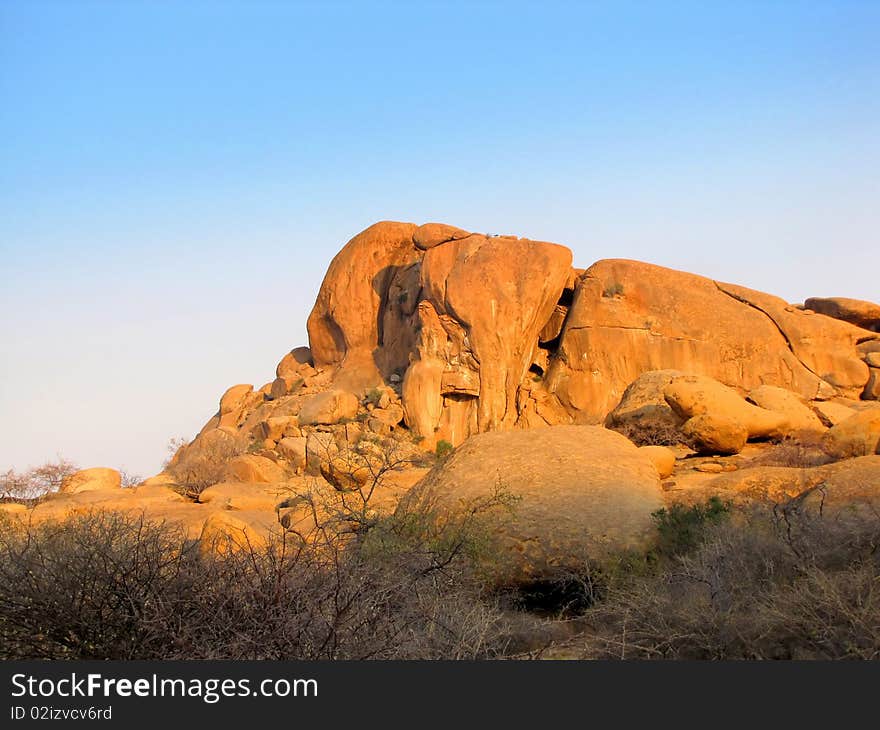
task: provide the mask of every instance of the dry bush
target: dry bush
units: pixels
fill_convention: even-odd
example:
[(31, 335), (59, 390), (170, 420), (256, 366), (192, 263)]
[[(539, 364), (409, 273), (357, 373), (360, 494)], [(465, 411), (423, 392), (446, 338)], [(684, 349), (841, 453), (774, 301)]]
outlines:
[(588, 614), (591, 628), (582, 639), (583, 655), (591, 658), (694, 659), (878, 659), (880, 653), (880, 521), (874, 516), (830, 517), (800, 509), (797, 499), (784, 507), (755, 509), (735, 514), (733, 519), (708, 526), (703, 540), (696, 549), (667, 561), (651, 575), (640, 577), (613, 591)]
[(503, 655), (508, 649), (510, 631), (495, 599), (486, 591), (470, 562), (480, 538), (475, 512), (445, 523), (424, 512), (399, 513), (377, 520), (369, 531), (343, 535), (322, 521), (307, 540), (288, 532), (264, 548), (248, 544), (235, 550), (203, 551), (174, 527), (148, 523), (128, 515), (98, 512), (57, 523), (23, 527), (8, 520), (0, 528), (0, 658), (155, 659), (260, 659), (477, 658)]
[(760, 466), (778, 466), (804, 468), (812, 468), (830, 463), (835, 460), (827, 451), (823, 441), (823, 434), (815, 431), (798, 431), (786, 435), (784, 439), (777, 443), (771, 445), (762, 453), (742, 463), (740, 468), (746, 468)]
[(11, 469), (0, 475), (0, 501), (32, 502), (49, 493), (58, 491), (64, 478), (77, 471), (78, 467), (71, 462), (59, 456), (55, 461), (49, 461), (39, 467), (35, 467), (23, 472), (16, 472)]
[(320, 454), (320, 473), (333, 488), (333, 505), (324, 504), (342, 517), (368, 528), (376, 521), (376, 503), (386, 502), (393, 484), (395, 475), (408, 469), (428, 467), (434, 462), (433, 457), (415, 447), (411, 442), (390, 436), (383, 437), (372, 433), (365, 433), (352, 442), (329, 440)]
[(649, 423), (628, 422), (609, 426), (610, 429), (620, 433), (638, 446), (658, 445), (671, 447), (681, 445), (690, 446), (688, 440), (681, 432), (680, 428), (670, 423), (649, 422)]
[(110, 513), (73, 518), (63, 523), (34, 526), (20, 526), (8, 519), (0, 524), (0, 656), (4, 659), (129, 658), (155, 656), (171, 636), (156, 636), (155, 612), (177, 588), (183, 589), (192, 551), (186, 550), (183, 537), (177, 530)]
[(206, 488), (221, 481), (229, 461), (244, 452), (246, 447), (243, 439), (230, 435), (226, 437), (198, 438), (188, 446), (179, 448), (175, 455), (168, 463), (166, 470), (173, 478), (186, 497), (195, 498)]

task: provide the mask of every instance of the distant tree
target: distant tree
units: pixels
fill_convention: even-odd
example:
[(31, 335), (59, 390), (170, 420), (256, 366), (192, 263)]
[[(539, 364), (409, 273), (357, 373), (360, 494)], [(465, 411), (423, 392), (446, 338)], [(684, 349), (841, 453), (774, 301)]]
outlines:
[(0, 499), (15, 501), (27, 501), (37, 499), (48, 493), (58, 491), (64, 478), (78, 470), (77, 466), (70, 461), (59, 456), (56, 460), (47, 462), (40, 466), (21, 472), (10, 469), (0, 475)]

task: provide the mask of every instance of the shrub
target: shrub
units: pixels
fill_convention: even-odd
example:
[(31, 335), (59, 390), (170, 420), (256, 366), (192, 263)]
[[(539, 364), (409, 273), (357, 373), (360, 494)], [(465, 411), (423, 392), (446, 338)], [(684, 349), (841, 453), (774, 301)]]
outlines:
[(683, 435), (678, 427), (671, 423), (645, 423), (631, 422), (620, 424), (612, 424), (608, 427), (618, 432), (638, 446), (657, 445), (666, 446), (689, 445), (687, 438)]
[(449, 441), (441, 440), (436, 444), (435, 453), (436, 457), (441, 460), (445, 459), (453, 453), (454, 447)]
[(835, 460), (827, 453), (822, 433), (809, 431), (800, 431), (788, 434), (781, 442), (771, 445), (762, 453), (746, 461), (742, 466), (745, 468), (757, 466), (779, 466), (803, 468), (810, 468), (830, 463)]
[(383, 394), (382, 390), (374, 387), (367, 391), (364, 398), (364, 405), (371, 405), (378, 407)]
[(504, 617), (467, 564), (477, 535), (473, 518), (443, 523), (424, 513), (407, 512), (382, 519), (370, 537), (343, 535), (318, 522), (308, 540), (289, 532), (265, 548), (251, 546), (215, 553), (198, 550), (180, 529), (121, 514), (96, 512), (59, 523), (23, 527), (8, 521), (0, 524), (0, 659), (91, 659), (269, 659), (474, 658), (503, 655), (507, 645)]
[(657, 570), (618, 587), (588, 613), (590, 629), (579, 641), (581, 656), (593, 658), (738, 659), (880, 659), (880, 522), (874, 517), (839, 516), (832, 518), (793, 509), (792, 504), (774, 509), (759, 507), (707, 524), (701, 541), (695, 548), (661, 564)]
[(71, 462), (59, 456), (55, 461), (49, 461), (38, 467), (35, 467), (23, 472), (16, 472), (10, 469), (0, 475), (0, 501), (32, 502), (49, 493), (58, 491), (64, 478), (77, 471), (78, 467)]
[(729, 504), (722, 502), (719, 497), (714, 496), (709, 498), (705, 505), (695, 505), (688, 507), (676, 502), (667, 509), (663, 508), (651, 514), (656, 526), (657, 536), (654, 551), (659, 557), (673, 557), (689, 553), (699, 545), (705, 537), (708, 528), (721, 522), (729, 516), (730, 508)]
[(619, 296), (623, 295), (624, 289), (623, 285), (619, 282), (614, 282), (608, 284), (604, 289), (602, 295), (607, 298)]

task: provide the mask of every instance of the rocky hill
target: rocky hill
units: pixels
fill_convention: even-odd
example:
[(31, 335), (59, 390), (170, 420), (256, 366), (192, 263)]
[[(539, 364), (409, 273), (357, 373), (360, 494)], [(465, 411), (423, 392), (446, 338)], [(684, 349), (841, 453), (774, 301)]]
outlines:
[(178, 521), (206, 545), (219, 534), (266, 541), (273, 532), (300, 531), (316, 516), (313, 499), (305, 509), (302, 495), (325, 494), (322, 510), (355, 493), (366, 510), (387, 511), (429, 492), (452, 510), (502, 484), (520, 503), (498, 527), (511, 544), (498, 566), (507, 577), (538, 575), (586, 550), (635, 544), (647, 534), (651, 512), (673, 501), (692, 501), (716, 493), (735, 499), (788, 499), (820, 483), (846, 505), (880, 502), (880, 305), (848, 299), (810, 299), (801, 306), (740, 286), (636, 261), (603, 259), (585, 269), (573, 267), (571, 250), (553, 243), (471, 233), (448, 225), (379, 222), (352, 238), (331, 262), (308, 321), (309, 345), (290, 350), (278, 364), (274, 379), (260, 387), (233, 385), (220, 398), (218, 411), (160, 474), (132, 489), (122, 489), (111, 470), (91, 470), (74, 475), (57, 495), (32, 508), (4, 504), (4, 510), (38, 521), (100, 507), (141, 510), (153, 518)]

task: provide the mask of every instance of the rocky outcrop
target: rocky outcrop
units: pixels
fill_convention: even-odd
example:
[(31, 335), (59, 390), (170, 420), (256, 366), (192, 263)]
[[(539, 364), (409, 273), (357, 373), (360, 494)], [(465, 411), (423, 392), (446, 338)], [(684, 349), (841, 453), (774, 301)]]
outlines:
[[(677, 431), (690, 416), (668, 405), (657, 383), (681, 374), (709, 377), (752, 401), (743, 408), (783, 415), (786, 430), (821, 430), (825, 425), (810, 403), (837, 398), (880, 398), (880, 375), (867, 359), (880, 350), (880, 337), (847, 321), (819, 315), (759, 291), (645, 263), (615, 259), (599, 261), (585, 270), (571, 268), (571, 251), (556, 244), (504, 236), (474, 234), (449, 225), (380, 222), (355, 236), (334, 258), (323, 281), (308, 323), (310, 346), (291, 350), (278, 365), (275, 380), (257, 391), (246, 385), (234, 386), (224, 395), (219, 412), (205, 427), (253, 428), (271, 451), (285, 438), (308, 438), (302, 428), (332, 426), (357, 420), (371, 431), (385, 435), (401, 427), (431, 451), (442, 440), (456, 446), (475, 433), (576, 423), (605, 423), (624, 432), (632, 423), (644, 430), (649, 422), (658, 433)], [(391, 390), (394, 405), (366, 403), (367, 394)], [(759, 428), (745, 422), (750, 438), (778, 436), (780, 428)]]
[[(877, 305), (845, 299), (809, 300), (803, 308), (744, 287), (636, 261), (612, 259), (573, 269), (571, 251), (557, 244), (514, 237), (476, 234), (446, 224), (381, 222), (353, 237), (331, 262), (308, 320), (309, 346), (288, 350), (265, 385), (235, 384), (222, 395), (216, 412), (192, 441), (180, 448), (160, 475), (133, 489), (122, 489), (116, 470), (86, 470), (66, 479), (59, 493), (30, 509), (2, 506), (3, 511), (30, 520), (60, 519), (96, 508), (140, 512), (150, 519), (176, 522), (207, 551), (266, 545), (278, 529), (307, 534), (317, 518), (336, 519), (367, 493), (363, 521), (427, 495), (450, 513), (491, 498), (498, 486), (517, 500), (495, 512), (491, 529), (503, 541), (494, 565), (503, 581), (543, 580), (604, 552), (641, 546), (652, 528), (651, 515), (670, 493), (705, 499), (709, 481), (719, 495), (792, 497), (827, 481), (838, 495), (872, 496), (868, 477), (875, 472), (880, 426), (880, 340)], [(748, 449), (800, 449), (821, 463), (837, 457), (860, 465), (772, 471), (781, 467), (748, 467)], [(858, 474), (859, 488), (849, 492), (843, 480)], [(325, 506), (302, 507), (316, 494)]]
[(570, 275), (571, 252), (562, 246), (512, 237), (489, 237), (434, 223), (418, 227), (410, 224), (380, 223), (353, 238), (331, 264), (309, 320), (310, 345), (316, 367), (333, 367), (335, 384), (356, 393), (396, 378), (402, 380), (403, 408), (407, 426), (431, 448), (439, 439), (458, 444), (471, 433), (513, 427), (518, 420), (517, 395), (522, 381), (536, 357), (540, 334), (552, 315)]
[(849, 324), (811, 315), (768, 295), (690, 274), (635, 261), (606, 259), (591, 266), (577, 283), (572, 304), (560, 337), (559, 347), (550, 364), (547, 386), (579, 421), (599, 421), (621, 401), (625, 388), (645, 372), (670, 369), (708, 376), (743, 392), (766, 384), (782, 387), (810, 399), (838, 394), (851, 395), (863, 389), (869, 375), (855, 347), (866, 333)]
[(856, 344), (865, 338), (865, 332), (847, 323), (825, 317), (812, 316), (809, 311), (790, 306), (783, 300), (771, 295), (730, 284), (719, 284), (720, 288), (726, 293), (769, 317), (778, 328), (792, 352), (809, 371), (833, 387), (837, 393), (858, 398), (868, 378), (867, 367), (856, 350)]
[(880, 397), (880, 369), (870, 359), (880, 357), (880, 335), (853, 324), (852, 305), (844, 321), (796, 307), (768, 294), (645, 263), (614, 259), (600, 261), (585, 269), (572, 268), (571, 252), (562, 245), (507, 236), (487, 236), (440, 223), (380, 222), (350, 240), (331, 262), (308, 321), (309, 347), (292, 348), (277, 365), (275, 379), (258, 389), (246, 384), (231, 387), (197, 439), (176, 456), (168, 470), (199, 471), (204, 463), (232, 462), (213, 479), (270, 483), (300, 474), (322, 475), (340, 488), (350, 488), (353, 476), (339, 469), (338, 454), (369, 435), (432, 450), (457, 446), (478, 433), (602, 422), (643, 444), (689, 443), (702, 453), (736, 453), (746, 439), (777, 439), (801, 430), (819, 433), (856, 413), (855, 404)]

